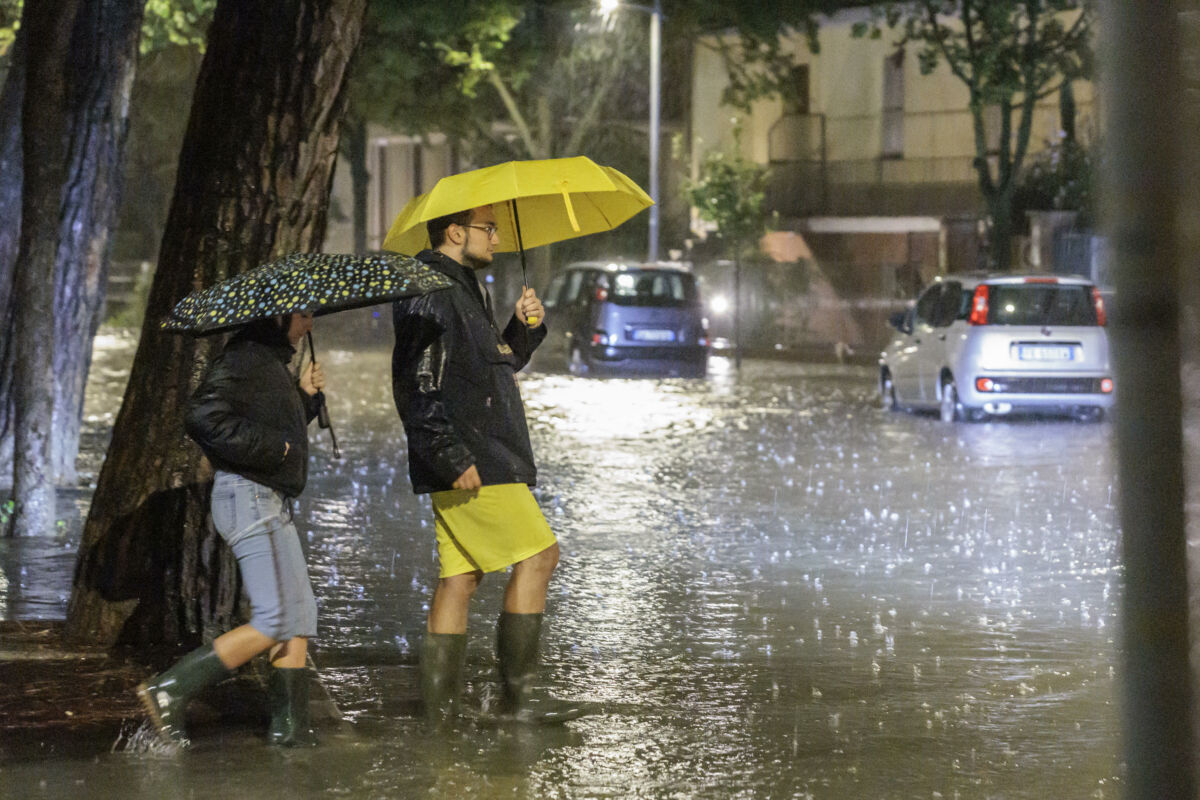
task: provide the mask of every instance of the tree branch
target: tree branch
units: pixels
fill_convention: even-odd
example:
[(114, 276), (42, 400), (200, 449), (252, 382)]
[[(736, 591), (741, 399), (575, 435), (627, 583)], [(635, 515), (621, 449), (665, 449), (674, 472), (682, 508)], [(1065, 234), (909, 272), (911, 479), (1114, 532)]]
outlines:
[(524, 143), (530, 156), (536, 157), (540, 150), (536, 144), (529, 126), (512, 95), (495, 69), (488, 71), (488, 81), (498, 93), (509, 115)]

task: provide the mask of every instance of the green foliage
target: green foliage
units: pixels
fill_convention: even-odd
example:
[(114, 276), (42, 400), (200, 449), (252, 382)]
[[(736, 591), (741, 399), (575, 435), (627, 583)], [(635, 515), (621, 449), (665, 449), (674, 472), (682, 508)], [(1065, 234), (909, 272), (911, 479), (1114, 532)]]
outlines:
[(730, 151), (713, 150), (705, 155), (700, 165), (699, 179), (685, 183), (684, 191), (689, 203), (693, 205), (702, 219), (716, 224), (718, 236), (725, 241), (732, 257), (739, 258), (767, 232), (768, 215), (764, 208), (765, 193), (764, 188), (770, 169), (744, 157), (740, 151), (741, 126), (734, 130), (734, 146)]
[(1103, 148), (1094, 143), (1085, 145), (1075, 140), (1063, 138), (1033, 156), (1017, 183), (1013, 198), (1014, 216), (1018, 223), (1024, 219), (1026, 210), (1071, 210), (1081, 212), (1077, 223), (1088, 228), (1097, 218), (1097, 205), (1096, 190), (1098, 185), (1099, 165), (1098, 160)]
[(19, 26), (20, 18), (24, 0), (0, 0), (0, 60), (6, 56), (15, 39), (16, 30)]
[(217, 0), (147, 0), (139, 51), (144, 54), (164, 49), (171, 46), (195, 47), (203, 51), (208, 26), (211, 21)]
[(491, 58), (507, 44), (510, 31), (519, 18), (519, 3), (482, 0), (449, 0), (432, 4), (422, 0), (374, 0), (369, 4), (362, 40), (350, 80), (350, 105), (353, 115), (400, 132), (418, 134), (437, 130), (455, 136), (466, 136), (479, 125), (478, 112), (472, 102), (482, 76), (493, 67)]

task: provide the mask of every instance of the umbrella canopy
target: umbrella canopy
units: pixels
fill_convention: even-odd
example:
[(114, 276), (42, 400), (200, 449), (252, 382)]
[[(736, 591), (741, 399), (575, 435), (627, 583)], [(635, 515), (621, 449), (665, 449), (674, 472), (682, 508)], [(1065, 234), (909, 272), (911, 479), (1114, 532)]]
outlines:
[(412, 255), (430, 246), (425, 223), (435, 218), (484, 205), (494, 205), (500, 240), (495, 252), (511, 252), (612, 229), (654, 203), (650, 197), (629, 178), (614, 168), (598, 165), (585, 156), (567, 158), (508, 162), (443, 178), (429, 192), (410, 201), (392, 224), (384, 243), (384, 249)]
[(161, 323), (161, 328), (170, 331), (202, 335), (220, 332), (260, 319), (298, 312), (311, 312), (316, 315), (392, 301), (402, 297), (415, 296), (450, 287), (450, 279), (415, 259), (393, 253), (341, 254), (302, 253), (289, 255), (247, 271), (205, 289), (191, 293), (182, 299)]

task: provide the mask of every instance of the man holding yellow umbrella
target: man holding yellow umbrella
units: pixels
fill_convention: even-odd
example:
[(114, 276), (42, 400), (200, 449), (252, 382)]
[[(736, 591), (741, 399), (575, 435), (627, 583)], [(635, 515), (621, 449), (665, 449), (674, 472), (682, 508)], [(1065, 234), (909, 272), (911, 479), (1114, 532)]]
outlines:
[(497, 628), (497, 657), (502, 687), (499, 716), (525, 722), (562, 722), (585, 714), (588, 708), (532, 691), (547, 588), (559, 558), (559, 546), (529, 489), (536, 481), (536, 469), (515, 373), (524, 367), (546, 334), (544, 306), (526, 284), (505, 329), (497, 327), (488, 293), (473, 273), (489, 267), (496, 251), (520, 249), (524, 268), (523, 216), (532, 246), (614, 227), (650, 204), (650, 199), (621, 173), (580, 158), (503, 164), (443, 179), (432, 191), (410, 202), (392, 227), (384, 246), (415, 257), (455, 281), (451, 290), (396, 302), (392, 310), (396, 339), (392, 368), (394, 398), (408, 438), (410, 475), (414, 491), (432, 495), (440, 568), (421, 653), (421, 691), (428, 718), (441, 722), (456, 714), (462, 690), (469, 602), (486, 573), (512, 567)]

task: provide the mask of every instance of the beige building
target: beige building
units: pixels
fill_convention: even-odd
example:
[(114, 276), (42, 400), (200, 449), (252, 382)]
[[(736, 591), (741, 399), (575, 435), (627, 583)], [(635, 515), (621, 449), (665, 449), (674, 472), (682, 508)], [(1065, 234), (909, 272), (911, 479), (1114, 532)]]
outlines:
[[(881, 39), (853, 38), (852, 25), (871, 20), (867, 8), (848, 9), (825, 18), (819, 30), (820, 54), (811, 54), (801, 33), (787, 43), (800, 66), (795, 77), (799, 102), (789, 106), (778, 100), (759, 102), (748, 116), (741, 117), (745, 155), (774, 167), (769, 202), (786, 219), (822, 216), (934, 215), (940, 217), (978, 214), (983, 209), (972, 164), (976, 155), (967, 89), (943, 62), (930, 76), (921, 74), (914, 45), (897, 51), (898, 34), (885, 30)], [(695, 50), (692, 107), (692, 157), (695, 164), (709, 148), (731, 146), (734, 112), (719, 102), (728, 83), (721, 57), (710, 40), (701, 40)], [(1037, 106), (1029, 152), (1035, 152), (1060, 136), (1061, 124), (1058, 95), (1046, 98)], [(1082, 81), (1073, 86), (1080, 130), (1093, 114), (1093, 88)], [(996, 141), (999, 115), (990, 127), (991, 141)]]
[[(416, 136), (394, 134), (372, 124), (368, 129), (367, 158), (367, 249), (381, 250), (383, 241), (392, 222), (406, 203), (414, 197), (430, 190), (439, 179), (457, 171), (454, 149), (443, 134)], [(339, 156), (332, 189), (330, 210), (324, 245), (325, 252), (353, 252), (353, 192), (350, 166), (344, 156)]]

